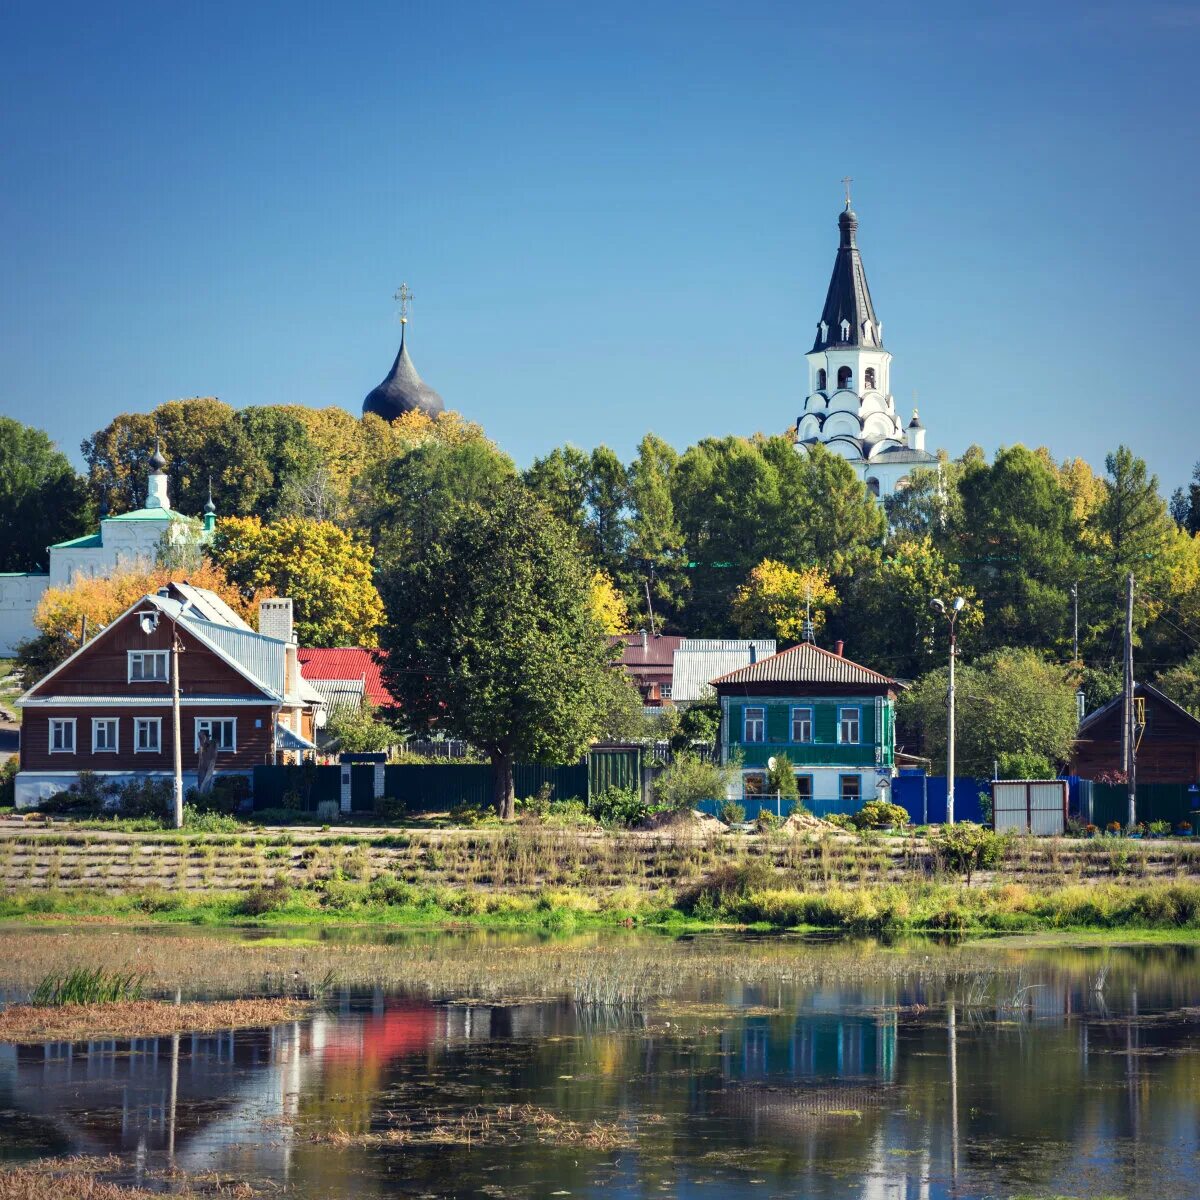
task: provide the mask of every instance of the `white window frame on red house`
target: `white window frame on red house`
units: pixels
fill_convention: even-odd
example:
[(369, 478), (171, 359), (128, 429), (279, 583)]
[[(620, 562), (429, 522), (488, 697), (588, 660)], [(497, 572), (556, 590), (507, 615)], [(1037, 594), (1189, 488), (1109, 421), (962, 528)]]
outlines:
[[(169, 682), (168, 650), (129, 650), (127, 654), (127, 682)], [(147, 660), (162, 664), (162, 674), (145, 674)], [(139, 671), (135, 674), (135, 661), (138, 665)]]
[[(156, 717), (134, 717), (134, 729), (133, 752), (137, 754), (141, 753), (158, 754), (162, 753), (162, 739), (161, 734), (162, 718)], [(142, 726), (155, 729), (155, 743), (153, 747), (140, 745), (141, 739), (141, 730)]]
[[(48, 753), (53, 754), (75, 754), (77, 749), (76, 732), (76, 718), (49, 718)], [(69, 729), (69, 739), (63, 736)], [(55, 747), (56, 735), (60, 745)], [(68, 739), (70, 744), (66, 745)]]
[[(119, 719), (114, 717), (105, 717), (103, 718), (92, 718), (92, 754), (113, 753), (119, 753)], [(110, 744), (99, 745), (98, 733), (101, 727), (111, 727), (111, 737)]]
[(237, 748), (236, 717), (220, 717), (199, 717), (195, 718), (194, 748), (198, 753), (200, 746), (199, 739), (201, 732), (208, 732), (211, 739), (213, 736), (213, 726), (221, 726), (228, 731), (228, 739), (216, 738), (218, 753), (235, 753)]

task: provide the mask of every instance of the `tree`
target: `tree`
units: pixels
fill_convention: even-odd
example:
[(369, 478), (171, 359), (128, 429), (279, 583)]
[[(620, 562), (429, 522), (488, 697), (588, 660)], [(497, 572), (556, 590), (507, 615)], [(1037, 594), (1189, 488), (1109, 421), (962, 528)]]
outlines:
[(383, 606), (373, 581), (372, 552), (370, 546), (332, 523), (289, 518), (265, 525), (258, 517), (236, 517), (219, 520), (210, 552), (214, 561), (247, 596), (263, 588), (293, 600), (296, 638), (306, 646), (376, 646), (378, 627), (383, 618)]
[(585, 524), (588, 489), (589, 461), (588, 455), (575, 447), (569, 445), (552, 450), (548, 455), (536, 459), (523, 474), (522, 478), (533, 494), (555, 516), (580, 536), (582, 545)]
[(966, 582), (973, 586), (983, 604), (986, 620), (983, 636), (987, 645), (1024, 644), (1046, 649), (1060, 649), (1069, 645), (1070, 587), (1078, 576), (1077, 532), (1072, 499), (1056, 472), (1040, 455), (1020, 445), (999, 451), (991, 466), (977, 461), (965, 467), (959, 483), (961, 510), (953, 535)]
[(590, 595), (595, 615), (605, 633), (611, 636), (627, 633), (630, 628), (628, 609), (624, 598), (614, 585), (611, 579), (602, 571), (596, 570), (592, 574)]
[(600, 715), (594, 735), (596, 740), (607, 742), (639, 742), (647, 738), (648, 724), (641, 694), (619, 665), (614, 665), (600, 678), (596, 699)]
[(679, 456), (665, 441), (648, 433), (639, 444), (637, 456), (628, 470), (629, 533), (628, 554), (628, 576), (633, 611), (645, 614), (644, 626), (651, 624), (644, 602), (646, 590), (650, 595), (657, 624), (672, 627), (678, 624), (686, 602), (689, 586), (684, 565), (683, 534), (676, 517), (672, 496), (672, 479)]
[(960, 643), (968, 652), (976, 648), (986, 615), (973, 589), (963, 581), (961, 569), (940, 550), (929, 535), (893, 539), (884, 551), (868, 550), (843, 562), (835, 583), (843, 598), (828, 635), (844, 640), (851, 657), (886, 673), (909, 679), (930, 669), (945, 653), (945, 630), (930, 609), (930, 599), (963, 596), (967, 602), (958, 620)]
[(1139, 631), (1162, 612), (1162, 598), (1171, 590), (1174, 573), (1171, 553), (1180, 534), (1158, 492), (1158, 478), (1148, 473), (1145, 462), (1124, 446), (1106, 457), (1107, 475), (1103, 482), (1103, 498), (1088, 529), (1088, 543), (1097, 560), (1096, 585), (1081, 591), (1081, 606), (1091, 642), (1107, 649), (1120, 636), (1124, 623), (1125, 592), (1127, 575), (1133, 573), (1139, 590), (1139, 603), (1135, 608), (1135, 626)]
[(502, 479), (477, 503), (456, 507), (437, 540), (424, 547), (421, 555), (387, 563), (380, 583), (388, 618), (380, 639), (389, 652), (384, 677), (406, 714), (417, 726), (433, 723), (469, 741), (487, 753), (492, 763), (495, 804), (502, 818), (514, 813), (513, 765), (520, 760), (550, 763), (576, 760), (602, 725), (601, 698), (613, 669), (610, 647), (590, 600), (590, 573), (569, 530), (515, 479)]
[(89, 482), (95, 501), (117, 514), (143, 505), (150, 457), (158, 440), (166, 460), (172, 508), (187, 514), (198, 514), (206, 503), (210, 477), (217, 505), (224, 514), (255, 513), (269, 501), (273, 482), (271, 470), (249, 438), (234, 409), (215, 398), (196, 398), (162, 403), (150, 414), (121, 414), (81, 445), (89, 470)]
[(765, 559), (754, 567), (746, 581), (735, 594), (732, 606), (733, 621), (738, 632), (751, 638), (768, 632), (778, 639), (795, 642), (803, 639), (806, 616), (810, 611), (814, 636), (820, 632), (825, 623), (826, 611), (839, 605), (839, 597), (825, 570), (818, 566), (797, 570), (771, 559)]
[[(446, 527), (454, 521), (460, 509), (486, 500), (501, 481), (516, 476), (512, 461), (483, 436), (453, 441), (429, 436), (367, 467), (358, 481), (353, 499), (354, 521), (375, 548), (380, 567), (422, 556), (428, 548), (438, 543)], [(392, 424), (402, 425), (404, 416)]]
[(1200, 650), (1184, 661), (1162, 673), (1157, 682), (1157, 686), (1176, 703), (1193, 713), (1200, 713)]
[[(1001, 648), (974, 663), (957, 668), (956, 769), (963, 774), (988, 778), (1002, 752), (1039, 755), (1059, 764), (1069, 759), (1076, 732), (1076, 676), (1066, 667), (1048, 661), (1031, 649)], [(940, 668), (924, 676), (902, 699), (897, 720), (920, 735), (926, 753), (940, 770), (945, 769), (947, 668)]]
[(799, 795), (798, 784), (793, 766), (787, 754), (781, 752), (772, 756), (775, 765), (767, 767), (767, 793), (772, 796), (777, 796), (782, 800), (797, 800)]
[(1177, 488), (1173, 494), (1170, 506), (1171, 515), (1180, 527), (1190, 534), (1200, 534), (1200, 461), (1194, 465), (1191, 479), (1185, 488)]
[(388, 722), (379, 718), (376, 711), (369, 700), (365, 699), (358, 708), (348, 706), (336, 709), (331, 716), (325, 731), (326, 736), (339, 750), (351, 753), (377, 753), (387, 751), (401, 740), (397, 730)]
[(254, 511), (268, 520), (278, 515), (287, 502), (287, 497), (295, 495), (323, 467), (323, 454), (309, 436), (307, 426), (288, 408), (273, 406), (245, 408), (236, 414), (236, 419), (256, 457), (264, 463), (270, 482), (260, 496)]
[(0, 544), (3, 548), (0, 564), (5, 571), (29, 571), (48, 567), (47, 546), (84, 533), (94, 519), (84, 480), (78, 476), (66, 458), (43, 431), (0, 416)]

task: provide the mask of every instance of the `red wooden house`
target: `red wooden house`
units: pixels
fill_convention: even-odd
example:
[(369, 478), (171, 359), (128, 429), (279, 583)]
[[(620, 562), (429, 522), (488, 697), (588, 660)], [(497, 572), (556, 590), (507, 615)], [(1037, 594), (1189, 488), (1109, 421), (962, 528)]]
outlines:
[(217, 743), (217, 773), (249, 773), (255, 765), (280, 761), (283, 756), (313, 748), (314, 717), (321, 698), (303, 678), (292, 633), (291, 600), (264, 600), (257, 633), (212, 593), (180, 582), (144, 597), (25, 693), (16, 799), (18, 807), (31, 806), (69, 786), (84, 769), (115, 782), (144, 777), (170, 777), (173, 770), (171, 648), (178, 637), (182, 758), (186, 787), (195, 782), (201, 733), (206, 733)]

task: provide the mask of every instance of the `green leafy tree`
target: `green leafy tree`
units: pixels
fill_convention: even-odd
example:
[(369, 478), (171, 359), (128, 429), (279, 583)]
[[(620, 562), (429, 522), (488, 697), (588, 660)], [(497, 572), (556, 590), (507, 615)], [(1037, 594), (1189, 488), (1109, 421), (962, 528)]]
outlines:
[(1107, 648), (1123, 635), (1126, 577), (1132, 572), (1140, 597), (1134, 613), (1135, 627), (1139, 632), (1162, 612), (1163, 597), (1171, 590), (1174, 570), (1172, 550), (1179, 533), (1159, 492), (1157, 477), (1149, 474), (1145, 462), (1123, 446), (1106, 457), (1106, 477), (1103, 482), (1103, 498), (1087, 531), (1087, 542), (1096, 564), (1092, 585), (1081, 589), (1081, 609), (1091, 645)]
[(773, 796), (778, 795), (781, 800), (797, 800), (799, 793), (794, 767), (787, 755), (781, 752), (772, 756), (775, 765), (769, 767), (767, 774), (767, 793)]
[(672, 482), (679, 455), (666, 442), (652, 434), (647, 434), (639, 444), (637, 455), (628, 470), (629, 528), (628, 559), (629, 600), (631, 610), (644, 616), (644, 626), (650, 625), (645, 593), (649, 592), (658, 626), (678, 629), (690, 588), (685, 565), (683, 533), (676, 516), (672, 494)]
[(375, 753), (384, 752), (400, 742), (401, 738), (394, 726), (381, 718), (369, 701), (365, 700), (358, 708), (347, 706), (335, 709), (327, 723), (325, 737), (340, 750), (351, 753)]
[(964, 576), (981, 599), (986, 616), (983, 636), (986, 646), (1017, 644), (1057, 650), (1069, 645), (1070, 588), (1078, 575), (1077, 530), (1071, 497), (1055, 470), (1042, 456), (1020, 445), (999, 451), (992, 465), (976, 462), (966, 467), (960, 480), (961, 512), (953, 533)]
[(586, 453), (571, 445), (553, 449), (547, 456), (536, 459), (523, 474), (522, 478), (531, 491), (549, 511), (579, 535), (583, 545), (591, 461)]
[(47, 546), (86, 533), (94, 518), (85, 483), (44, 432), (7, 417), (0, 417), (0, 548), (0, 567), (7, 571), (25, 571), (48, 568)]
[(306, 485), (310, 487), (322, 466), (324, 455), (310, 437), (305, 424), (285, 407), (261, 406), (241, 409), (236, 418), (254, 455), (264, 463), (269, 477), (269, 482), (260, 496), (255, 511), (266, 519), (275, 518), (288, 504), (289, 498), (296, 497)]
[(389, 654), (385, 672), (389, 686), (412, 723), (437, 725), (481, 748), (492, 762), (496, 810), (507, 820), (514, 812), (513, 767), (518, 760), (549, 763), (574, 761), (602, 728), (602, 700), (612, 676), (611, 650), (590, 602), (590, 566), (581, 558), (574, 535), (515, 479), (499, 481), (479, 503), (458, 507), (437, 540), (406, 561), (392, 560), (382, 572), (381, 587), (388, 615), (381, 639)]
[(139, 508), (144, 502), (149, 459), (158, 438), (165, 456), (172, 508), (189, 515), (200, 514), (207, 499), (209, 478), (221, 513), (235, 515), (259, 512), (270, 497), (273, 482), (270, 468), (251, 441), (234, 409), (213, 397), (164, 402), (149, 414), (121, 414), (81, 445), (89, 470), (89, 482), (94, 498), (114, 513)]
[(516, 476), (513, 462), (485, 438), (475, 437), (461, 441), (423, 440), (369, 466), (358, 481), (353, 500), (355, 523), (375, 546), (381, 567), (423, 556), (440, 541), (447, 527), (455, 521), (461, 509), (485, 501), (502, 482)]
[(892, 539), (884, 550), (868, 549), (843, 563), (835, 584), (845, 598), (831, 621), (830, 636), (844, 640), (849, 657), (899, 678), (912, 678), (932, 668), (947, 653), (945, 622), (931, 613), (930, 600), (935, 597), (945, 600), (962, 595), (967, 602), (958, 620), (959, 643), (969, 654), (976, 646), (986, 616), (973, 589), (965, 583), (961, 568), (943, 553), (928, 534)]
[(1200, 651), (1197, 651), (1184, 661), (1162, 673), (1157, 682), (1157, 686), (1173, 700), (1191, 712), (1200, 714)]
[[(1002, 648), (958, 668), (956, 683), (956, 773), (984, 778), (991, 775), (995, 761), (1004, 753), (1036, 754), (1056, 764), (1069, 759), (1076, 732), (1076, 677), (1069, 668), (1047, 661), (1034, 650)], [(915, 732), (938, 770), (945, 770), (948, 670), (941, 668), (924, 676), (902, 698), (899, 719), (907, 730)]]

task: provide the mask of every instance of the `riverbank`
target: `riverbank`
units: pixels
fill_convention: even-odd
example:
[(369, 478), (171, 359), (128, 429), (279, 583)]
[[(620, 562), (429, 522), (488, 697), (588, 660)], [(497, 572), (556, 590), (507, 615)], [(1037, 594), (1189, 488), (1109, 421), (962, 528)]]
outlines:
[(652, 832), (606, 832), (520, 824), (507, 828), (360, 832), (261, 830), (227, 835), (75, 829), (66, 824), (38, 830), (0, 829), (0, 919), (22, 920), (58, 917), (186, 924), (332, 925), (363, 924), (427, 928), (461, 925), (544, 930), (641, 925), (679, 929), (726, 926), (847, 931), (1012, 932), (1065, 929), (1194, 930), (1200, 928), (1200, 845), (1170, 840), (1008, 838), (995, 842), (991, 865), (968, 876), (930, 841), (914, 836), (833, 834), (790, 836), (672, 829)]

